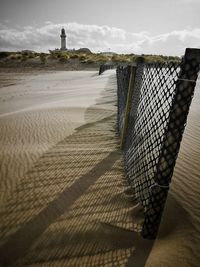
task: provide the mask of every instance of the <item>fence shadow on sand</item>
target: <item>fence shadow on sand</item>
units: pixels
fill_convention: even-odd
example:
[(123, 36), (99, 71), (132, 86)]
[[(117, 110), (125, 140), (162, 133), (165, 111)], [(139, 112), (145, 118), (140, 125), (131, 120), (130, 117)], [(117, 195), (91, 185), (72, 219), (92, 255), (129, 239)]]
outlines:
[(56, 266), (118, 266), (144, 266), (154, 241), (143, 240), (135, 230), (143, 219), (142, 212), (133, 197), (124, 192), (127, 186), (123, 168), (123, 161), (118, 139), (115, 134), (116, 120), (116, 95), (115, 73), (110, 76), (107, 85), (96, 105), (87, 109), (85, 116), (87, 123), (77, 129), (74, 134), (65, 138), (41, 156), (23, 180), (16, 188), (12, 196), (6, 204), (2, 213), (0, 258), (2, 266), (22, 266), (26, 265), (37, 266), (44, 266), (52, 263)]

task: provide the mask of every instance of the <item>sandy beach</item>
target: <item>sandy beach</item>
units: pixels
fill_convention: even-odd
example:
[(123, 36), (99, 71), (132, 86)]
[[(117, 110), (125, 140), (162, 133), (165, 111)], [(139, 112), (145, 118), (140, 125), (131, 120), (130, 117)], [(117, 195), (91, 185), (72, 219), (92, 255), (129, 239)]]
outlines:
[[(2, 165), (1, 174), (1, 201), (6, 200), (6, 195), (9, 195), (15, 186), (21, 179), (34, 162), (47, 150), (65, 137), (73, 133), (75, 128), (85, 123), (84, 113), (87, 107), (94, 104), (102, 88), (98, 88), (98, 81), (89, 78), (96, 72), (80, 72), (77, 78), (76, 72), (67, 72), (47, 73), (39, 74), (38, 72), (34, 74), (25, 74), (13, 73), (5, 74), (1, 73), (2, 83), (0, 97), (0, 114), (1, 136), (1, 161)], [(8, 82), (7, 86), (3, 86), (7, 80)], [(18, 80), (15, 86), (12, 85)], [(92, 89), (95, 85), (95, 90)], [(86, 87), (87, 91), (84, 90)]]
[[(134, 260), (137, 264), (144, 265), (152, 245), (149, 241), (143, 242), (138, 233), (132, 231), (137, 228), (141, 218), (140, 211), (134, 200), (130, 201), (124, 190), (127, 186), (123, 168), (123, 159), (115, 129), (116, 125), (116, 76), (114, 71), (109, 71), (100, 77), (96, 71), (91, 72), (59, 72), (19, 75), (18, 80), (15, 85), (1, 87), (1, 94), (1, 144), (3, 148), (1, 152), (1, 188), (2, 192), (1, 207), (1, 240), (0, 257), (4, 266), (15, 266), (105, 266), (111, 264), (115, 266), (130, 266)], [(141, 241), (144, 249), (141, 257)]]
[(0, 155), (1, 171), (0, 186), (1, 190), (0, 205), (0, 256), (3, 266), (85, 266), (134, 266), (139, 267), (146, 266), (150, 267), (175, 266), (199, 266), (200, 220), (200, 165), (200, 142), (199, 138), (200, 124), (200, 109), (199, 105), (200, 95), (200, 82), (198, 82), (180, 152), (174, 174), (170, 191), (158, 236), (155, 242), (142, 239), (137, 231), (142, 219), (142, 214), (133, 198), (124, 193), (127, 186), (123, 165), (123, 158), (119, 146), (119, 141), (116, 135), (116, 82), (115, 71), (111, 70), (98, 77), (97, 71), (56, 71), (28, 73), (0, 73), (0, 142), (1, 150)]
[(200, 128), (200, 108), (199, 104), (200, 98), (200, 79), (198, 79), (196, 85), (194, 97), (190, 109), (184, 134), (174, 172), (170, 189), (158, 236), (146, 265), (147, 266), (199, 266), (200, 257), (199, 253), (200, 235), (200, 140), (199, 136)]

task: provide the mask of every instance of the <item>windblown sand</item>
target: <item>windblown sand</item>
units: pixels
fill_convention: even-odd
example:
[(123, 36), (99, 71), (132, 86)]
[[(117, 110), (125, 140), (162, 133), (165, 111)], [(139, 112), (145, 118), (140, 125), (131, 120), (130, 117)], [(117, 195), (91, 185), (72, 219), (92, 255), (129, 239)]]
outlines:
[(119, 148), (119, 141), (116, 135), (116, 76), (114, 71), (109, 71), (101, 76), (94, 72), (59, 72), (33, 75), (29, 74), (18, 76), (19, 81), (13, 86), (5, 86), (6, 80), (5, 73), (2, 78), (4, 85), (1, 89), (0, 127), (1, 135), (1, 190), (1, 237), (0, 258), (4, 266), (76, 266), (132, 266), (133, 261), (138, 265), (144, 265), (153, 243), (148, 241), (143, 242), (138, 233), (132, 231), (138, 229), (142, 217), (141, 211), (130, 195), (123, 193), (127, 185), (124, 175), (122, 154)]
[[(10, 196), (16, 184), (23, 179), (26, 173), (41, 155), (61, 140), (74, 132), (75, 128), (85, 123), (84, 113), (87, 107), (95, 103), (95, 99), (99, 96), (100, 92), (105, 85), (98, 86), (98, 80), (90, 78), (95, 72), (80, 72), (78, 76), (75, 72), (59, 72), (53, 73), (29, 75), (31, 74), (22, 75), (18, 74), (1, 74), (2, 86), (9, 80), (11, 81), (0, 89), (0, 120), (1, 142), (0, 140), (1, 150), (0, 158), (1, 164), (1, 195), (0, 204), (7, 200), (7, 196)], [(11, 86), (18, 76), (19, 81), (13, 86)]]
[(171, 188), (158, 237), (155, 242), (142, 240), (137, 232), (142, 219), (142, 212), (131, 197), (123, 192), (127, 186), (123, 168), (123, 158), (118, 146), (119, 141), (115, 133), (116, 113), (116, 80), (114, 71), (108, 71), (99, 77), (95, 71), (71, 72), (62, 71), (58, 72), (28, 74), (0, 73), (0, 144), (1, 148), (0, 155), (1, 170), (0, 187), (1, 192), (0, 205), (0, 258), (2, 266), (86, 266), (137, 266), (178, 266), (198, 266), (199, 260), (198, 255), (200, 212), (200, 184), (199, 180), (200, 166), (199, 139), (200, 123), (198, 102), (200, 98), (200, 93), (197, 87), (187, 126), (186, 131), (175, 171)]
[(150, 256), (147, 262), (146, 266), (150, 267), (159, 266), (188, 266), (200, 266), (200, 103), (200, 79), (198, 79), (193, 100), (191, 106), (178, 158), (176, 164), (171, 186), (166, 205), (158, 237), (155, 243)]

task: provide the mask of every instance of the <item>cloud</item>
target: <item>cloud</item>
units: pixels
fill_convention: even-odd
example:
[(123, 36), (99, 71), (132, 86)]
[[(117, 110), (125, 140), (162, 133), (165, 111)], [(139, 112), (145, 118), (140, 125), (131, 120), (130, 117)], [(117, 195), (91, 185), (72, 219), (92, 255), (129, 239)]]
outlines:
[(24, 27), (10, 28), (5, 23), (0, 25), (0, 50), (16, 50), (29, 49), (39, 51), (48, 51), (49, 49), (60, 48), (60, 30), (63, 26), (66, 30), (67, 36), (67, 47), (72, 48), (89, 47), (93, 52), (102, 51), (107, 51), (109, 50), (121, 53), (155, 54), (174, 55), (182, 55), (186, 47), (200, 47), (200, 28), (192, 29), (184, 29), (180, 31), (174, 31), (154, 36), (152, 36), (147, 32), (131, 33), (121, 29), (104, 25), (103, 26), (78, 24), (77, 22), (59, 24), (55, 24), (49, 21), (46, 21), (43, 26), (37, 28), (34, 26), (28, 25)]
[(187, 4), (195, 3), (199, 4), (199, 0), (177, 0), (181, 3), (189, 3)]

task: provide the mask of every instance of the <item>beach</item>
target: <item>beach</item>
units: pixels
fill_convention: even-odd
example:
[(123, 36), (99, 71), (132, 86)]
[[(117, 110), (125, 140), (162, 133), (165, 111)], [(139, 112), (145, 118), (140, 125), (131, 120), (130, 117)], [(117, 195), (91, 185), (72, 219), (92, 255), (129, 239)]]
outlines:
[(160, 230), (149, 258), (146, 265), (149, 266), (199, 266), (200, 257), (199, 253), (200, 235), (200, 140), (199, 136), (200, 128), (200, 108), (199, 104), (200, 98), (200, 79), (198, 79), (196, 84), (195, 93), (192, 102), (187, 120), (187, 123), (173, 175), (169, 193), (167, 200), (166, 205), (161, 223)]
[[(74, 129), (84, 123), (84, 111), (88, 105), (94, 103), (95, 97), (99, 94), (99, 90), (88, 91), (91, 97), (87, 100), (87, 94), (82, 94), (80, 86), (76, 92), (75, 82), (70, 89), (70, 83), (77, 79), (75, 73), (72, 72), (69, 80), (62, 71), (55, 74), (53, 72), (49, 74), (21, 75), (18, 74), (19, 80), (15, 87), (10, 86), (1, 88), (1, 102), (0, 109), (1, 131), (1, 145), (2, 149), (1, 158), (2, 166), (1, 173), (2, 177), (1, 179), (2, 201), (7, 199), (5, 195), (9, 195), (11, 190), (15, 187), (15, 185), (39, 157), (52, 146), (67, 136), (73, 133)], [(87, 77), (87, 73), (83, 72), (80, 78)], [(69, 90), (65, 92), (66, 83), (68, 84)], [(54, 86), (50, 85), (54, 80)], [(12, 73), (8, 75), (12, 78)], [(81, 85), (84, 87), (84, 83)]]
[(200, 91), (200, 82), (198, 81), (179, 155), (172, 180), (170, 189), (158, 236), (155, 242), (142, 239), (137, 231), (142, 219), (141, 211), (134, 199), (127, 196), (124, 192), (127, 187), (125, 173), (123, 167), (123, 157), (119, 147), (119, 140), (116, 134), (116, 87), (115, 70), (109, 70), (99, 77), (97, 71), (56, 71), (24, 73), (0, 72), (0, 139), (1, 150), (0, 155), (1, 169), (0, 187), (1, 193), (0, 202), (1, 228), (0, 254), (5, 266), (101, 266), (146, 266), (150, 267), (157, 266), (198, 266), (199, 262), (198, 246), (200, 241), (200, 176), (200, 141), (199, 136), (200, 126), (199, 109)]
[[(47, 266), (51, 264), (55, 266), (105, 266), (109, 264), (116, 266), (128, 264), (132, 264), (132, 258), (144, 265), (153, 242), (145, 242), (143, 256), (134, 257), (138, 252), (140, 256), (141, 239), (139, 233), (134, 232), (142, 218), (137, 205), (123, 193), (127, 186), (123, 166), (123, 159), (116, 133), (116, 78), (115, 71), (109, 71), (99, 77), (97, 71), (89, 72), (60, 72), (24, 74), (20, 74), (15, 85), (2, 86), (1, 91), (1, 128), (2, 144), (1, 161), (2, 165), (1, 174), (1, 188), (2, 192), (1, 207), (1, 238), (0, 257), (4, 266), (26, 266)], [(2, 80), (6, 81), (4, 73)]]

